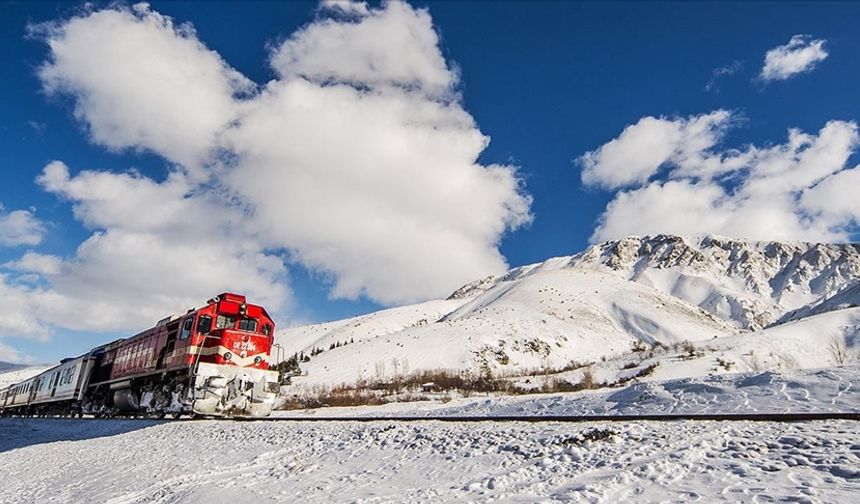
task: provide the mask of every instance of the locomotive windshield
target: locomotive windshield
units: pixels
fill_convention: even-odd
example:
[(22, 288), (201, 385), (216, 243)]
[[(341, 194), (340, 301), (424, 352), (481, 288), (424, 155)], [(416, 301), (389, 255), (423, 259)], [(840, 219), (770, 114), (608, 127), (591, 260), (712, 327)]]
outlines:
[(212, 328), (212, 318), (207, 315), (202, 315), (198, 321), (197, 332), (200, 334), (209, 334)]
[(221, 329), (226, 328), (230, 329), (234, 328), (235, 324), (235, 317), (229, 315), (219, 314), (216, 320), (216, 329)]
[(257, 320), (252, 318), (246, 318), (239, 321), (238, 329), (251, 332), (256, 332), (257, 328)]
[(256, 333), (258, 330), (258, 319), (247, 317), (239, 318), (237, 324), (237, 319), (235, 316), (222, 314), (217, 314), (215, 329), (237, 329), (243, 331)]

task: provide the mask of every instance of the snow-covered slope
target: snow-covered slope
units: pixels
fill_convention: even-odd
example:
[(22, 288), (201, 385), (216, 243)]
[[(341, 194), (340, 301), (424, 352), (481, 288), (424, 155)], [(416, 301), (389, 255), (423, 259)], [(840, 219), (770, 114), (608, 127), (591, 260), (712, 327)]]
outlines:
[(44, 371), (50, 367), (49, 365), (28, 365), (16, 364), (4, 362), (0, 362), (0, 389), (27, 379), (32, 377)]
[(818, 314), (860, 306), (860, 279), (846, 286), (834, 294), (823, 298), (813, 303), (787, 313), (778, 322), (791, 321)]
[[(564, 367), (573, 362), (611, 362), (637, 348), (674, 344), (685, 340), (708, 343), (707, 359), (730, 359), (735, 371), (757, 367), (809, 367), (831, 365), (826, 349), (828, 339), (835, 334), (843, 338), (852, 352), (857, 345), (855, 312), (851, 308), (860, 305), (860, 246), (853, 244), (768, 243), (705, 236), (693, 238), (662, 235), (651, 237), (632, 237), (591, 246), (581, 253), (512, 269), (503, 276), (483, 278), (458, 289), (448, 299), (392, 309), (343, 321), (291, 329), (279, 333), (279, 340), (291, 353), (316, 348), (326, 350), (301, 366), (306, 375), (295, 380), (306, 385), (352, 383), (359, 379), (383, 378), (420, 369), (447, 368), (511, 375)], [(657, 369), (665, 377), (706, 375), (713, 366), (693, 359)], [(354, 342), (329, 351), (332, 344)]]
[[(306, 385), (352, 383), (360, 379), (387, 378), (421, 369), (462, 369), (480, 372), (489, 369), (499, 374), (522, 372), (539, 368), (559, 368), (576, 361), (592, 361), (628, 353), (637, 345), (650, 346), (657, 342), (670, 345), (685, 340), (700, 341), (737, 333), (736, 329), (702, 310), (655, 290), (606, 273), (576, 269), (548, 270), (534, 272), (515, 281), (497, 283), (494, 287), (466, 300), (449, 300), (461, 305), (446, 315), (426, 320), (424, 309), (412, 312), (403, 309), (396, 315), (413, 314), (412, 318), (397, 318), (400, 329), (389, 330), (392, 311), (381, 312), (382, 323), (371, 326), (369, 320), (339, 324), (328, 331), (323, 328), (284, 331), (280, 336), (285, 345), (296, 332), (303, 342), (309, 342), (308, 333), (317, 331), (324, 336), (304, 347), (306, 355), (314, 347), (326, 350), (302, 365), (308, 374), (295, 380)], [(355, 341), (335, 349), (329, 349), (332, 342)], [(378, 333), (366, 332), (366, 327), (381, 327)], [(425, 322), (411, 321), (420, 314)]]
[(330, 322), (291, 328), (282, 332), (278, 340), (284, 349), (288, 358), (292, 354), (317, 348), (327, 349), (332, 344), (371, 339), (405, 329), (435, 322), (464, 303), (466, 299), (451, 299), (447, 300), (436, 300), (423, 303), (388, 309), (366, 315)]

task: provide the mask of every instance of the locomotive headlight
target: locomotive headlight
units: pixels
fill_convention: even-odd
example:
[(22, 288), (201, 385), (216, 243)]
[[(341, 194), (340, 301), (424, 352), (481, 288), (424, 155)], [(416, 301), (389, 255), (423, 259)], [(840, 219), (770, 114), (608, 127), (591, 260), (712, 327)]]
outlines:
[(258, 356), (254, 358), (254, 363), (256, 364), (260, 364), (262, 360), (263, 359), (259, 356)]
[(225, 352), (225, 354), (223, 356), (224, 359), (228, 361), (231, 360), (232, 356), (232, 353), (230, 352)]

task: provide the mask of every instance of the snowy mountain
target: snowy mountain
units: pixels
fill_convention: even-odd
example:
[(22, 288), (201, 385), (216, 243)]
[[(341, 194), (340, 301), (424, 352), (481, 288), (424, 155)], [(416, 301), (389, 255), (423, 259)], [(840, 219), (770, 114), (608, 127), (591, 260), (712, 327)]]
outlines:
[[(300, 352), (315, 355), (301, 366), (306, 375), (295, 380), (304, 385), (348, 383), (429, 369), (457, 369), (511, 376), (562, 371), (575, 368), (577, 363), (595, 363), (598, 373), (611, 374), (636, 350), (670, 347), (689, 340), (710, 353), (682, 361), (665, 352), (652, 358), (662, 364), (655, 375), (665, 378), (758, 368), (832, 366), (826, 340), (837, 335), (852, 349), (860, 343), (860, 309), (850, 309), (860, 304), (860, 246), (853, 244), (829, 244), (758, 242), (708, 236), (691, 238), (662, 235), (650, 237), (632, 237), (591, 246), (581, 253), (512, 269), (502, 276), (481, 279), (459, 288), (447, 299), (396, 308), (341, 321), (288, 329), (278, 334), (288, 356)], [(726, 364), (722, 369), (714, 363), (717, 356)]]
[[(837, 294), (846, 286), (860, 280), (860, 244), (826, 244), (795, 242), (762, 242), (707, 236), (691, 239), (675, 236), (659, 235), (654, 237), (632, 237), (593, 246), (570, 259), (568, 267), (607, 268), (632, 281), (650, 286), (700, 307), (744, 329), (758, 329), (784, 319), (791, 312), (822, 301)], [(854, 301), (858, 298), (855, 290)]]

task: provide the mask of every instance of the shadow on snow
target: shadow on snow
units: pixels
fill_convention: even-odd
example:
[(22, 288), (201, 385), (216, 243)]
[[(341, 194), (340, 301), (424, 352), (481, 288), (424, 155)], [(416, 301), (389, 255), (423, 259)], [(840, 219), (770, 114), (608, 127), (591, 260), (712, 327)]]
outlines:
[(157, 420), (116, 420), (73, 419), (17, 418), (0, 418), (0, 453), (33, 445), (63, 441), (77, 441), (117, 435), (154, 426), (165, 422)]

